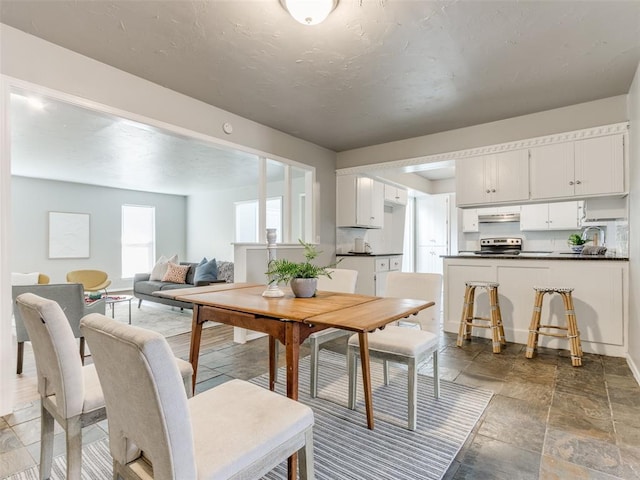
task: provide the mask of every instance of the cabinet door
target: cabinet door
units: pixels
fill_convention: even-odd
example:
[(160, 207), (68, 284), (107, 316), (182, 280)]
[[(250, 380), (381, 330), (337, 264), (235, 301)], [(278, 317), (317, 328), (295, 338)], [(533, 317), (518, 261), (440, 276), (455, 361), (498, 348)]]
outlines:
[(624, 189), (624, 149), (622, 134), (602, 137), (592, 138), (581, 140), (575, 142), (575, 194), (580, 195), (594, 195), (612, 193), (622, 193)]
[(523, 231), (548, 230), (549, 228), (548, 204), (534, 204), (530, 205), (521, 205), (520, 222), (520, 230)]
[(479, 232), (477, 209), (462, 209), (462, 232)]
[(455, 176), (457, 205), (471, 205), (485, 203), (489, 200), (485, 185), (485, 157), (473, 157), (456, 160)]
[(406, 205), (408, 198), (408, 194), (407, 190), (390, 185), (384, 184), (384, 198), (385, 202), (394, 204), (399, 205)]
[(550, 230), (562, 230), (579, 229), (579, 220), (578, 201), (570, 201), (568, 202), (548, 203), (549, 217), (549, 221), (548, 225)]
[(399, 205), (407, 205), (408, 201), (408, 192), (406, 189), (398, 188), (396, 194), (396, 203)]
[(384, 210), (384, 184), (378, 182), (366, 177), (358, 177), (356, 180), (356, 213), (355, 224), (358, 226), (364, 226), (372, 228), (382, 228), (383, 224)]
[(528, 150), (515, 150), (517, 151), (504, 152), (492, 155), (491, 160), (488, 164), (491, 173), (489, 174), (490, 181), (491, 201), (500, 202), (523, 200), (529, 199), (529, 185)]
[(357, 197), (356, 176), (352, 175), (345, 175), (343, 176), (338, 176), (336, 180), (336, 223), (338, 227), (352, 227), (356, 225), (356, 211)]
[(574, 195), (574, 142), (555, 144), (536, 147), (530, 149), (530, 167), (531, 199), (540, 199), (569, 197)]

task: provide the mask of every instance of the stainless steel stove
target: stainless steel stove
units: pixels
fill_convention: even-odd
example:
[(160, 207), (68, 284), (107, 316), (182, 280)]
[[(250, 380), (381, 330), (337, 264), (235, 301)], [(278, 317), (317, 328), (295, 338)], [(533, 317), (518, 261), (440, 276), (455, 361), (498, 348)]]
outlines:
[(522, 251), (522, 239), (517, 237), (497, 237), (493, 238), (480, 239), (480, 251), (474, 251), (474, 254), (483, 255), (519, 255)]

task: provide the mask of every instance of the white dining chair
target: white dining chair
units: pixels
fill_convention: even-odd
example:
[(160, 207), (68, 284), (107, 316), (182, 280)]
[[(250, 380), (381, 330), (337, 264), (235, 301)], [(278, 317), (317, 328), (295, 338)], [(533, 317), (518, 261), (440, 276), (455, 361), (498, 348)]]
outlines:
[[(310, 348), (310, 396), (314, 398), (317, 397), (318, 381), (318, 373), (319, 351), (323, 344), (340, 337), (350, 335), (349, 331), (333, 328), (326, 329), (313, 333), (309, 336)], [(320, 291), (326, 291), (344, 293), (354, 293), (356, 287), (358, 272), (357, 270), (341, 269), (333, 269), (331, 272), (331, 278), (324, 276), (318, 278), (317, 289)]]
[[(51, 477), (54, 437), (54, 420), (65, 430), (67, 458), (66, 479), (77, 480), (81, 478), (82, 448), (82, 428), (103, 420), (106, 416), (104, 396), (94, 365), (83, 365), (78, 353), (73, 330), (59, 303), (30, 293), (23, 293), (16, 297), (16, 307), (19, 311), (31, 341), (36, 364), (38, 388), (41, 402), (41, 424), (40, 479), (46, 479)], [(190, 391), (193, 369), (188, 362), (173, 358), (173, 362), (183, 379), (183, 391)]]
[[(431, 355), (433, 360), (434, 397), (439, 398), (438, 350), (439, 344), (439, 309), (441, 301), (442, 279), (441, 274), (392, 272), (387, 275), (386, 297), (409, 298), (436, 302), (434, 306), (421, 311), (417, 316), (401, 320), (395, 325), (388, 325), (384, 329), (368, 334), (369, 353), (371, 358), (377, 358), (383, 361), (384, 383), (389, 386), (388, 362), (402, 363), (408, 366), (408, 428), (415, 431), (417, 423), (417, 367)], [(347, 355), (349, 379), (348, 405), (351, 410), (356, 408), (357, 365), (360, 352), (359, 338), (357, 334), (349, 337)], [(425, 329), (436, 329), (436, 333)]]
[[(319, 351), (322, 344), (343, 336), (350, 335), (349, 331), (333, 328), (326, 329), (312, 333), (308, 338), (310, 346), (310, 396), (313, 398), (317, 397)], [(354, 293), (356, 287), (358, 272), (357, 270), (343, 269), (330, 269), (331, 278), (324, 276), (318, 277), (317, 290), (322, 291), (345, 293)], [(278, 364), (279, 360), (279, 345), (276, 344), (275, 355), (275, 363)], [(277, 381), (278, 377), (278, 370), (276, 369), (274, 380)]]
[(181, 380), (166, 339), (159, 333), (118, 322), (98, 313), (82, 318), (81, 329), (90, 347), (104, 393), (107, 411), (110, 451), (113, 458), (114, 478), (199, 479), (255, 479), (260, 478), (294, 453), (298, 452), (300, 479), (314, 479), (313, 434), (314, 413), (308, 406), (248, 382), (234, 379), (188, 399), (180, 384)]

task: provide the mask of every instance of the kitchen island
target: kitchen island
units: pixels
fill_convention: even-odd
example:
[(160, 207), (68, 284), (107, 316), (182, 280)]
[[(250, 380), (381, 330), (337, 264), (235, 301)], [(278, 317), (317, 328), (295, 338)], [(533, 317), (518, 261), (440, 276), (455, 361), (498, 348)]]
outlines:
[[(616, 254), (602, 255), (584, 255), (560, 252), (523, 252), (518, 255), (482, 255), (462, 252), (458, 255), (444, 256), (444, 331), (457, 333), (462, 311), (466, 280), (499, 282), (499, 300), (507, 341), (526, 345), (534, 298), (533, 286), (561, 286), (574, 288), (573, 299), (584, 352), (623, 357), (627, 351), (629, 290), (628, 285), (628, 257)], [(542, 315), (543, 323), (564, 324), (564, 305), (559, 295), (545, 297)], [(476, 316), (489, 316), (487, 294), (480, 290), (476, 296)], [(541, 337), (538, 345), (551, 348), (568, 349), (567, 341), (549, 337)], [(473, 335), (489, 338), (490, 333), (485, 329), (473, 329)], [(551, 318), (552, 322), (544, 321)]]

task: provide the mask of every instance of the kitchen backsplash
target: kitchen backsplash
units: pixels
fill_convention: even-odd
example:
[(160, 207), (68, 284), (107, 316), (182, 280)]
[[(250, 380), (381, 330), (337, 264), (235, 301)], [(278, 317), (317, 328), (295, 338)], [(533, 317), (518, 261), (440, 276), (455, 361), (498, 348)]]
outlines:
[[(520, 231), (520, 224), (516, 221), (506, 223), (492, 223), (480, 224), (479, 232), (467, 233), (460, 233), (458, 244), (459, 251), (480, 250), (479, 239), (491, 237), (518, 237), (523, 239), (523, 249), (529, 251), (560, 251), (569, 250), (567, 239), (571, 233), (581, 233), (584, 229), (553, 231)], [(624, 254), (628, 254), (628, 221), (623, 221), (602, 222), (601, 228), (605, 229), (605, 244), (608, 249)]]
[(384, 227), (381, 229), (372, 229), (341, 227), (336, 229), (336, 254), (344, 254), (354, 250), (356, 237), (361, 237), (369, 244), (372, 253), (378, 254), (397, 253), (402, 253), (403, 248), (404, 230), (405, 221), (404, 216), (404, 208), (392, 208), (385, 205), (384, 220)]

